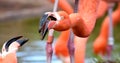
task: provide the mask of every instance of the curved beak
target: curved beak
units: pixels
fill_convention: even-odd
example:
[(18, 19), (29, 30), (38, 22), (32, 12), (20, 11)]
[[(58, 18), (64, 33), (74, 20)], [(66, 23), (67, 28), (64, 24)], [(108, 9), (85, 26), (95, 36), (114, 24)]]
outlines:
[(8, 51), (8, 49), (10, 45), (10, 44), (19, 39), (24, 36), (18, 36), (16, 37), (15, 37), (9, 40), (5, 43), (5, 50)]
[(39, 28), (39, 32), (41, 36), (41, 39), (42, 41), (45, 37), (48, 31), (48, 25), (49, 19), (48, 21), (49, 15), (48, 14), (44, 14), (41, 19), (40, 22)]
[(19, 39), (23, 37), (24, 36), (19, 36), (15, 37), (9, 40), (4, 44), (6, 46), (4, 46), (6, 51), (8, 51), (8, 49), (10, 45), (11, 44), (16, 41), (17, 42), (21, 45), (19, 46), (21, 46), (27, 42), (28, 40), (29, 39), (25, 39), (17, 40)]
[(17, 42), (21, 45), (19, 46), (23, 46), (29, 39), (26, 38), (26, 39), (17, 40), (16, 42)]

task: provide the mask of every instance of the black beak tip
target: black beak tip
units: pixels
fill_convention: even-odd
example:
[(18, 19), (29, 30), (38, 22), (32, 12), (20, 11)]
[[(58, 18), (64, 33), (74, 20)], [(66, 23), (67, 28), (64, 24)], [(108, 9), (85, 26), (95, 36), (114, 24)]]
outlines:
[(27, 38), (25, 39), (18, 40), (15, 42), (17, 42), (21, 45), (19, 46), (23, 46), (29, 39)]
[[(16, 37), (15, 37), (9, 40), (5, 43), (5, 48), (7, 52), (8, 50), (8, 49), (11, 43), (16, 42), (14, 41), (19, 41), (17, 40), (23, 37), (24, 36), (18, 36)], [(27, 42), (29, 40), (27, 39), (22, 42)]]
[(41, 19), (40, 22), (40, 27), (38, 31), (40, 33), (40, 37), (42, 41), (46, 35), (48, 31), (48, 26), (47, 28), (48, 24), (49, 20), (48, 21), (49, 15), (48, 14), (44, 14)]
[(15, 37), (9, 40), (5, 43), (5, 48), (7, 52), (8, 50), (8, 49), (10, 45), (10, 44), (19, 39), (23, 37), (24, 36), (18, 36), (16, 37)]

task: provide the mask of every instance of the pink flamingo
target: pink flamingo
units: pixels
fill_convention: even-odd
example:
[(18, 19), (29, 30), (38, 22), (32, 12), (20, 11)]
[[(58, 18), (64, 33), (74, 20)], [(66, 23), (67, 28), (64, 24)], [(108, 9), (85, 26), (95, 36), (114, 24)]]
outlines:
[(19, 39), (23, 36), (17, 36), (19, 37), (15, 37), (4, 43), (3, 47), (2, 48), (2, 54), (0, 54), (0, 63), (17, 63), (17, 60), (16, 53), (19, 47), (20, 47), (25, 44), (28, 40), (29, 39), (25, 39), (17, 40)]
[[(91, 1), (85, 0), (80, 0), (79, 3), (79, 8), (78, 13), (74, 13), (68, 14), (67, 13), (63, 11), (60, 11), (56, 14), (61, 17), (61, 20), (59, 21), (50, 21), (48, 25), (49, 30), (50, 29), (54, 28), (52, 29), (59, 31), (64, 31), (70, 29), (71, 27), (73, 31), (76, 36), (75, 37), (74, 42), (75, 40), (75, 46), (76, 44), (75, 49), (75, 63), (84, 63), (84, 60), (83, 58), (81, 62), (81, 60), (77, 60), (76, 58), (82, 57), (84, 58), (85, 52), (85, 46), (84, 48), (83, 46), (84, 50), (82, 50), (83, 53), (84, 51), (84, 53), (80, 54), (78, 53), (82, 53), (80, 52), (82, 51), (78, 49), (80, 49), (79, 47), (81, 46), (78, 46), (78, 44), (81, 45), (79, 42), (79, 40), (84, 40), (85, 42), (88, 37), (91, 33), (94, 27), (96, 20), (97, 16), (97, 12), (96, 12), (99, 1), (100, 0), (89, 0)], [(49, 12), (48, 14), (56, 18), (58, 18), (54, 15), (55, 14), (51, 12), (51, 13)], [(83, 37), (84, 37), (84, 38), (79, 38), (80, 37)], [(87, 37), (86, 38), (85, 40), (85, 37)], [(63, 0), (59, 0), (61, 1)], [(94, 1), (94, 5), (93, 3)], [(78, 37), (76, 37), (78, 36), (80, 36)]]

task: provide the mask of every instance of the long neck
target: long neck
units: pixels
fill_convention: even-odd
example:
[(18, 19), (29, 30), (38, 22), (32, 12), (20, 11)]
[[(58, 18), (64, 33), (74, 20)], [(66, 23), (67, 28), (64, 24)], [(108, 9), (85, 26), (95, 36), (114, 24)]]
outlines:
[(87, 25), (89, 31), (91, 32), (93, 29), (95, 25), (97, 17), (97, 10), (100, 0), (80, 0), (79, 3), (79, 7), (78, 11), (85, 24)]

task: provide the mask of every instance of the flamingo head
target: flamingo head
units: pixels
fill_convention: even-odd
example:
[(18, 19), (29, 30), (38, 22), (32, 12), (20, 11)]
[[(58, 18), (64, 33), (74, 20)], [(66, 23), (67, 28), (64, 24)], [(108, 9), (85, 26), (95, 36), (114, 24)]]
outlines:
[[(53, 18), (53, 14), (50, 12), (46, 12), (48, 13), (45, 13), (42, 17), (40, 21), (40, 22), (39, 26), (40, 24), (39, 28), (39, 32), (41, 36), (41, 40), (43, 40), (45, 37), (48, 31), (49, 27), (50, 26), (48, 26), (50, 21), (56, 21), (57, 20), (54, 16)], [(53, 23), (53, 25), (54, 25), (54, 24)]]
[(2, 50), (2, 51), (6, 51), (7, 52), (9, 48), (9, 47), (13, 42), (17, 42), (20, 46), (24, 45), (28, 40), (29, 39), (25, 39), (17, 40), (19, 39), (23, 37), (24, 36), (18, 36), (16, 37), (15, 37), (11, 39), (4, 43)]

